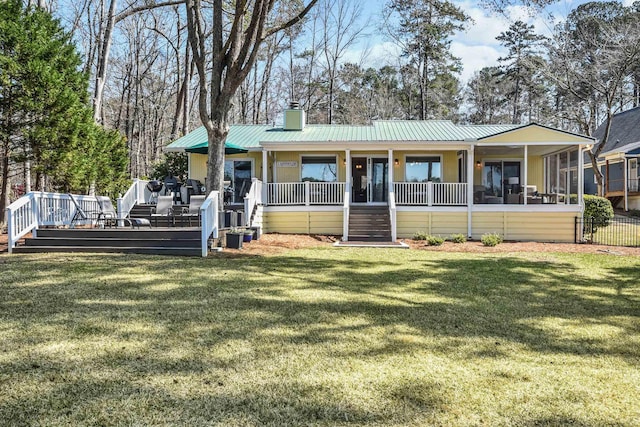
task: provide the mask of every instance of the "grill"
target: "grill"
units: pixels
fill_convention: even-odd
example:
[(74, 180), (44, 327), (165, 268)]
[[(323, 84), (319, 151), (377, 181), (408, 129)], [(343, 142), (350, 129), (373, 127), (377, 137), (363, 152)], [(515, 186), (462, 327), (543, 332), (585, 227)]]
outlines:
[(150, 192), (154, 193), (158, 193), (161, 191), (163, 184), (161, 181), (157, 180), (152, 180), (147, 183), (146, 187)]
[(158, 180), (151, 180), (146, 184), (146, 188), (151, 192), (151, 196), (149, 202), (152, 203), (157, 203), (158, 195), (158, 193), (162, 190), (163, 186), (162, 182)]

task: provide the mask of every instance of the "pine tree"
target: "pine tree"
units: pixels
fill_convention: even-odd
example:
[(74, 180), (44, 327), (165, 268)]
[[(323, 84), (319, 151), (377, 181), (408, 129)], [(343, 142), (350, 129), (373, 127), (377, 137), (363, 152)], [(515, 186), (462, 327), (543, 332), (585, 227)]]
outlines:
[[(121, 172), (126, 169), (126, 163), (122, 166), (122, 149), (126, 147), (121, 137), (105, 131), (94, 124), (88, 100), (88, 76), (80, 71), (81, 59), (69, 36), (50, 14), (40, 9), (26, 7), (18, 0), (0, 2), (0, 138), (3, 175), (0, 199), (0, 221), (5, 210), (4, 202), (8, 187), (8, 171), (12, 164), (28, 160), (32, 163), (40, 190), (55, 189), (62, 191), (86, 191), (92, 179), (96, 179), (99, 171), (122, 183)], [(118, 169), (111, 172), (105, 171), (105, 164)]]

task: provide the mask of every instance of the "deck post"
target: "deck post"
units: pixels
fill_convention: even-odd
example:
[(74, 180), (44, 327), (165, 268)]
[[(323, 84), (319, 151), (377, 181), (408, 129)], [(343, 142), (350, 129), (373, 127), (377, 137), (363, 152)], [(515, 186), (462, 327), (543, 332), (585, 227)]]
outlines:
[[(351, 161), (350, 150), (346, 148), (345, 153), (345, 164), (346, 162), (345, 169), (346, 167), (345, 176), (346, 186), (345, 190), (345, 194), (348, 193), (350, 194), (352, 186), (352, 176)], [(351, 200), (346, 200), (345, 202), (350, 205)]]
[(394, 169), (395, 165), (393, 155), (393, 149), (389, 149), (388, 152), (388, 192), (392, 190), (393, 189), (394, 177)]
[(628, 211), (628, 160), (625, 155), (623, 159), (623, 181), (624, 207), (624, 212)]

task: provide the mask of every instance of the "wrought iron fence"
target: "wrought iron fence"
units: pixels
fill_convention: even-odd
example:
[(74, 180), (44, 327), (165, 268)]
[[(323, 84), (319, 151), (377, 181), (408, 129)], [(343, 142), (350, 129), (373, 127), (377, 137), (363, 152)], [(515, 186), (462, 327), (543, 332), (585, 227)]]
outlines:
[(575, 243), (589, 243), (614, 246), (640, 247), (640, 218), (630, 217), (615, 215), (613, 219), (607, 222), (599, 221), (591, 217), (586, 217), (582, 218), (576, 217), (575, 222)]

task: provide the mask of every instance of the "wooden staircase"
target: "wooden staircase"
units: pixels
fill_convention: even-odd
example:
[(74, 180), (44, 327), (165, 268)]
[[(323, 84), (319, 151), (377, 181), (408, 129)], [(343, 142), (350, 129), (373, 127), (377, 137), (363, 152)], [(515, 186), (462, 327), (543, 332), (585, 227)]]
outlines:
[(26, 238), (24, 244), (14, 247), (14, 253), (61, 252), (121, 253), (129, 253), (186, 256), (201, 256), (201, 237), (199, 228), (160, 228), (144, 229), (115, 228), (111, 229), (38, 229), (34, 238)]
[(353, 242), (391, 242), (391, 226), (388, 206), (354, 206), (352, 205), (349, 210), (349, 230), (348, 241)]

